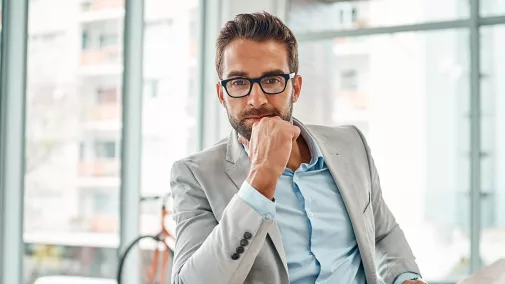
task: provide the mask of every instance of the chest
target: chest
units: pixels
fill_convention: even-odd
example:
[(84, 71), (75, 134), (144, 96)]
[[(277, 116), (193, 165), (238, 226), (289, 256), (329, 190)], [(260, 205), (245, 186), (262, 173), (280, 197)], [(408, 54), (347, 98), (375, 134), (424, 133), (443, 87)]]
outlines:
[(294, 251), (301, 247), (305, 247), (315, 249), (316, 247), (337, 249), (354, 245), (355, 237), (351, 222), (341, 195), (328, 169), (326, 169), (313, 172), (302, 172), (281, 176), (277, 184), (275, 195), (276, 202), (277, 220), (287, 255), (290, 255), (290, 250)]

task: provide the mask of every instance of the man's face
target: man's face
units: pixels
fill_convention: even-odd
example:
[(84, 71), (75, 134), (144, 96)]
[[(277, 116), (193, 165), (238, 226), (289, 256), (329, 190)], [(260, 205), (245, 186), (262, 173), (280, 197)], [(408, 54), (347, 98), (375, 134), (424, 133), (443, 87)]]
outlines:
[[(300, 94), (302, 83), (301, 76), (297, 76), (293, 79), (288, 80), (286, 88), (282, 93), (276, 94), (265, 94), (258, 84), (254, 83), (249, 95), (241, 98), (233, 98), (228, 95), (223, 87), (218, 82), (216, 85), (217, 94), (221, 103), (226, 109), (230, 123), (235, 130), (242, 136), (250, 140), (253, 124), (266, 116), (278, 116), (287, 121), (291, 121), (292, 115), (293, 103), (297, 101)], [(224, 50), (222, 68), (223, 72), (222, 79), (243, 78), (257, 78), (267, 74), (277, 73), (278, 74), (289, 74), (288, 55), (287, 48), (281, 43), (274, 41), (259, 42), (250, 40), (238, 39), (228, 44)]]

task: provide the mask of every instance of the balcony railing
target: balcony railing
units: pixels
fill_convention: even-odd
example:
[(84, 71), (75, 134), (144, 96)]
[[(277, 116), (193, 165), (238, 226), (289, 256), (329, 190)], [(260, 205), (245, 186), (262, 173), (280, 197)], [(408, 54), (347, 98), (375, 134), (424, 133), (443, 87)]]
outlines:
[(121, 120), (121, 109), (119, 105), (114, 103), (109, 103), (111, 104), (100, 104), (89, 107), (86, 117), (86, 120), (91, 121), (117, 120)]
[(79, 165), (79, 176), (84, 177), (111, 177), (119, 175), (119, 159), (101, 159), (97, 160), (88, 162), (81, 162)]
[(122, 52), (120, 47), (116, 45), (117, 46), (111, 46), (95, 49), (83, 50), (81, 54), (81, 66), (107, 65), (113, 65), (121, 63), (121, 58)]

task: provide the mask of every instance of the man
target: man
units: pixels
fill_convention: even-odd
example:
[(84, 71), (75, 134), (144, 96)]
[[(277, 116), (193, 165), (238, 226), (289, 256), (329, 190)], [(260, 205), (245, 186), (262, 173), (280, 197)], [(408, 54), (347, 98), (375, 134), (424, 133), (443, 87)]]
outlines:
[(171, 186), (174, 202), (173, 206), (177, 237), (173, 270), (173, 282), (179, 284), (267, 283), (272, 284), (338, 283), (375, 284), (384, 281), (389, 284), (406, 284), (423, 283), (412, 253), (403, 233), (383, 200), (378, 175), (363, 135), (354, 127), (335, 128), (305, 125), (292, 117), (293, 105), (301, 95), (302, 78), (298, 73), (298, 57), (297, 42), (293, 34), (277, 17), (264, 13), (242, 14), (225, 24), (217, 39), (216, 68), (220, 81), (216, 86), (217, 96), (225, 109), (233, 129), (228, 138), (211, 148), (175, 163), (172, 169)]

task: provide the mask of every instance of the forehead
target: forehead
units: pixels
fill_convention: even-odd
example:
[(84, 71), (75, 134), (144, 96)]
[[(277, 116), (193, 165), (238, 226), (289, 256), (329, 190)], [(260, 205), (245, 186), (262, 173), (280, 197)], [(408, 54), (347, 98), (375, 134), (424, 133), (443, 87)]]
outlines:
[(266, 41), (260, 42), (251, 40), (237, 39), (228, 44), (223, 53), (223, 75), (225, 79), (229, 73), (236, 72), (242, 72), (252, 77), (261, 76), (263, 72), (267, 72), (270, 70), (282, 70), (286, 73), (289, 73), (288, 56), (287, 49), (284, 44), (274, 41)]

